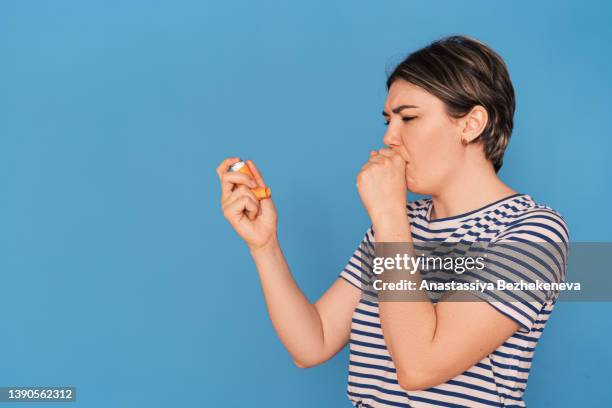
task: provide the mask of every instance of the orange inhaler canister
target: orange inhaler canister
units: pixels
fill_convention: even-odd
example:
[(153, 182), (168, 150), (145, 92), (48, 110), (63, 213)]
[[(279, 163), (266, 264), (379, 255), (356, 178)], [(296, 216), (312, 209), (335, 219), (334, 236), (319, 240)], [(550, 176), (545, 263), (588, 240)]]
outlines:
[[(241, 172), (250, 176), (253, 180), (255, 179), (247, 164), (243, 161), (240, 161), (231, 166), (229, 170), (231, 172)], [(271, 197), (271, 192), (269, 187), (257, 187), (250, 189), (258, 200)]]

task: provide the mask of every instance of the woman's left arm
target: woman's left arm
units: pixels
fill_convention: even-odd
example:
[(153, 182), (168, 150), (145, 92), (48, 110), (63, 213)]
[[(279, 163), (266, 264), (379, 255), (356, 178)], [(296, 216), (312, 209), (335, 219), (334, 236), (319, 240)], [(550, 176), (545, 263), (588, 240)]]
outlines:
[[(420, 390), (440, 384), (460, 374), (497, 348), (520, 327), (517, 322), (501, 313), (486, 302), (481, 301), (441, 302), (434, 306), (427, 297), (421, 301), (393, 302), (379, 302), (379, 312), (385, 343), (395, 365), (399, 384), (405, 390)], [(363, 167), (357, 178), (357, 186), (364, 205), (372, 221), (376, 242), (412, 242), (409, 220), (406, 211), (406, 189), (404, 175), (405, 164), (399, 155), (388, 149), (381, 149), (378, 153), (372, 152), (369, 160)]]
[[(520, 327), (517, 322), (501, 313), (486, 302), (481, 301), (474, 297), (474, 302), (465, 301), (465, 295), (461, 301), (449, 301), (439, 302), (434, 306), (428, 298), (422, 301), (388, 302), (380, 301), (379, 312), (383, 334), (389, 352), (396, 367), (398, 381), (401, 387), (407, 390), (422, 390), (446, 382), (470, 368), (501, 345)], [(388, 214), (386, 218), (372, 219), (377, 242), (412, 242), (407, 215), (404, 210), (403, 214)], [(418, 271), (414, 279), (419, 280)]]

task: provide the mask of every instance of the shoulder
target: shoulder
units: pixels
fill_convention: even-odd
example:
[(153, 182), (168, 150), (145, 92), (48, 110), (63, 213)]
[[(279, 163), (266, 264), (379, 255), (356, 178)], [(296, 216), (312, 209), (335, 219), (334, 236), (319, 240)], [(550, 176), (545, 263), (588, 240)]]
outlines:
[(569, 242), (569, 231), (567, 223), (561, 213), (545, 203), (538, 202), (528, 195), (523, 195), (520, 199), (513, 202), (509, 212), (504, 213), (504, 228), (500, 229), (495, 239), (508, 238), (512, 237), (518, 240), (521, 238), (529, 241), (533, 240), (537, 240), (557, 242)]

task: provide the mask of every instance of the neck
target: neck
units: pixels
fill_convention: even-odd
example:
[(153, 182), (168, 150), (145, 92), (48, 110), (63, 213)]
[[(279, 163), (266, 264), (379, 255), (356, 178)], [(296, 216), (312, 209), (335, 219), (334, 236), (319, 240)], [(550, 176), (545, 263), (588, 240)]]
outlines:
[(436, 194), (432, 194), (433, 207), (430, 216), (431, 220), (442, 218), (450, 217), (462, 214), (482, 207), (516, 193), (516, 192), (502, 182), (498, 177), (491, 163), (487, 161), (465, 166), (458, 171), (454, 172), (451, 180), (449, 180), (444, 189)]

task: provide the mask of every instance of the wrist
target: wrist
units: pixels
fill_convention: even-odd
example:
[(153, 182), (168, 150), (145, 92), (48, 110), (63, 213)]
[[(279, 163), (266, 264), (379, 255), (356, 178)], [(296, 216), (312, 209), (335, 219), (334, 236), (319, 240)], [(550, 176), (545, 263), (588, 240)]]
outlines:
[(388, 224), (392, 224), (402, 219), (407, 219), (406, 207), (401, 205), (397, 205), (393, 207), (381, 208), (373, 211), (369, 214), (373, 224), (375, 223), (384, 225)]
[(248, 245), (249, 251), (251, 256), (255, 257), (260, 256), (271, 255), (277, 252), (280, 247), (276, 234), (274, 234), (267, 242), (261, 245)]
[(401, 212), (388, 212), (383, 215), (376, 216), (371, 218), (377, 242), (412, 242), (412, 237), (410, 229), (410, 222), (405, 210)]

